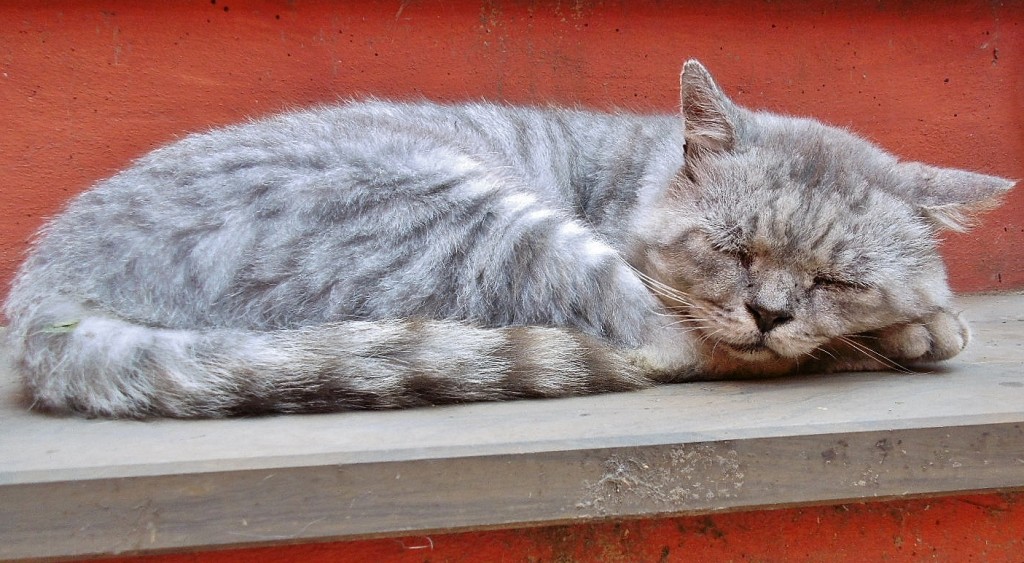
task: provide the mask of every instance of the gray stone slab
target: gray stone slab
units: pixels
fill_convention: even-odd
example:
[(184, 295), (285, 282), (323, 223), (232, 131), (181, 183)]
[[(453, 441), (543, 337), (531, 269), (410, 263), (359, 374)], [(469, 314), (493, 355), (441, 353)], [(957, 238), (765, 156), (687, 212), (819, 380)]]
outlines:
[(566, 522), (603, 518), (703, 512), (1024, 487), (1024, 295), (967, 296), (960, 301), (976, 332), (967, 352), (929, 374), (873, 373), (841, 374), (760, 381), (680, 384), (638, 392), (569, 399), (464, 405), (389, 412), (365, 412), (207, 421), (107, 421), (52, 417), (26, 411), (6, 361), (0, 372), (0, 559), (119, 553)]

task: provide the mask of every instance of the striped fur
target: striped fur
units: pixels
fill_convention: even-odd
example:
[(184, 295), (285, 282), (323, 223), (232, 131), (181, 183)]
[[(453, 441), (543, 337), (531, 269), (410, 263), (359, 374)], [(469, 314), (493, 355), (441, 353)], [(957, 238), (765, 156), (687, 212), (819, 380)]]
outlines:
[[(22, 364), (33, 373), (60, 373), (60, 378), (28, 378), (28, 387), (46, 409), (65, 409), (110, 416), (217, 416), (266, 412), (311, 412), (350, 409), (407, 407), (443, 403), (537, 397), (551, 397), (633, 389), (646, 384), (638, 370), (613, 351), (585, 334), (545, 327), (524, 326), (483, 329), (452, 321), (418, 320), (355, 321), (265, 332), (232, 329), (188, 330), (145, 327), (69, 305), (50, 308), (61, 315), (37, 318), (42, 324), (31, 329)], [(53, 320), (70, 317), (83, 319), (67, 333), (52, 330)]]
[[(305, 110), (191, 136), (146, 155), (122, 172), (83, 193), (42, 230), (4, 305), (11, 324), (9, 341), (35, 407), (107, 417), (198, 416), (402, 407), (453, 402), (560, 396), (641, 388), (654, 382), (785, 373), (803, 369), (873, 369), (893, 358), (903, 361), (944, 359), (966, 345), (966, 326), (948, 311), (949, 293), (934, 241), (938, 228), (959, 227), (1012, 185), (994, 177), (906, 164), (848, 133), (815, 122), (752, 112), (733, 105), (700, 65), (690, 61), (684, 69), (682, 115), (648, 116), (474, 104), (395, 103), (373, 100)], [(869, 353), (841, 351), (836, 342), (873, 331), (887, 335)], [(822, 364), (818, 352), (839, 356)]]

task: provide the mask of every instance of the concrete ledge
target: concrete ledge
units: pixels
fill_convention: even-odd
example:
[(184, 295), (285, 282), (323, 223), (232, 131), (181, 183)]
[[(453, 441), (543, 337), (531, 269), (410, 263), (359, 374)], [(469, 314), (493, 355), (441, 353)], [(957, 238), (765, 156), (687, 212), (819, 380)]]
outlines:
[(368, 412), (213, 421), (98, 421), (56, 418), (25, 412), (18, 404), (18, 387), (5, 363), (0, 380), (0, 559), (72, 556), (328, 539), (756, 508), (1024, 487), (1024, 294), (963, 297), (962, 304), (976, 331), (970, 350), (932, 374), (869, 373), (730, 383), (698, 383), (662, 387), (643, 392), (573, 399), (472, 405), (390, 412)]

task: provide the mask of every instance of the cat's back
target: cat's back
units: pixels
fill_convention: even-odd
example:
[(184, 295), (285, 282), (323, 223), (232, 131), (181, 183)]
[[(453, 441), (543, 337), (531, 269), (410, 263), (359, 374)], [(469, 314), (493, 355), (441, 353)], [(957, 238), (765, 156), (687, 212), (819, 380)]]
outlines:
[(392, 167), (388, 170), (393, 174), (424, 165), (426, 157), (450, 156), (453, 160), (468, 155), (488, 166), (516, 168), (533, 154), (547, 158), (570, 151), (584, 126), (590, 129), (619, 126), (621, 119), (612, 115), (574, 110), (533, 108), (487, 103), (441, 104), (429, 102), (397, 102), (369, 99), (298, 110), (191, 135), (144, 155), (122, 173), (97, 185), (83, 197), (91, 199), (109, 192), (158, 192), (163, 196), (203, 196), (194, 189), (200, 185), (204, 193), (220, 198), (241, 197), (274, 182), (285, 182), (298, 191), (313, 183), (304, 180), (330, 170), (351, 170), (374, 165), (387, 158)]
[(516, 176), (526, 187), (555, 199), (571, 197), (570, 189), (581, 190), (583, 166), (601, 166), (593, 160), (623, 153), (622, 146), (645, 145), (655, 138), (673, 137), (675, 121), (661, 116), (598, 112), (577, 109), (513, 106), (486, 102), (442, 104), (425, 101), (402, 102), (368, 99), (298, 110), (190, 135), (141, 157), (126, 170), (98, 184), (71, 203), (71, 211), (94, 204), (104, 208), (135, 203), (137, 199), (186, 207), (189, 213), (219, 214), (240, 203), (267, 195), (275, 187), (287, 187), (288, 201), (322, 195), (326, 182), (335, 191), (377, 186), (376, 180), (401, 180), (407, 176), (462, 169), (471, 164)]
[[(16, 281), (8, 305), (15, 308), (53, 291), (82, 297), (136, 321), (174, 327), (194, 325), (276, 327), (360, 316), (421, 314), (424, 307), (439, 315), (464, 316), (468, 304), (455, 302), (459, 271), (439, 271), (460, 263), (465, 270), (484, 267), (464, 258), (500, 209), (531, 217), (549, 217), (540, 207), (554, 206), (557, 215), (571, 217), (573, 176), (580, 173), (564, 162), (576, 160), (580, 150), (577, 127), (588, 122), (592, 131), (623, 120), (584, 112), (509, 107), (484, 103), (453, 105), (366, 100), (303, 110), (192, 135), (143, 156), (130, 167), (79, 196), (43, 232)], [(514, 219), (505, 229), (505, 239), (513, 242), (527, 223)], [(446, 303), (435, 303), (431, 295), (452, 295)]]

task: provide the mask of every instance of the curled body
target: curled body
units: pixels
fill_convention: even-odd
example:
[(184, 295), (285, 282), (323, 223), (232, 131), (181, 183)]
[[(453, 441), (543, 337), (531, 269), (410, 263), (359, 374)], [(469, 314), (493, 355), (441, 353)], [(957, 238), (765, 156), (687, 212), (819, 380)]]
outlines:
[(1012, 183), (992, 176), (904, 162), (848, 132), (808, 120), (746, 110), (730, 101), (699, 62), (684, 65), (679, 115), (641, 115), (484, 104), (398, 103), (370, 100), (300, 111), (190, 136), (151, 153), (72, 200), (66, 210), (43, 228), (13, 284), (5, 306), (11, 349), (35, 408), (110, 417), (197, 416), (401, 407), (451, 402), (573, 395), (640, 388), (654, 383), (900, 366), (946, 359), (967, 345), (968, 327), (950, 308), (951, 297), (936, 246), (940, 228), (966, 229), (973, 214), (993, 206)]

